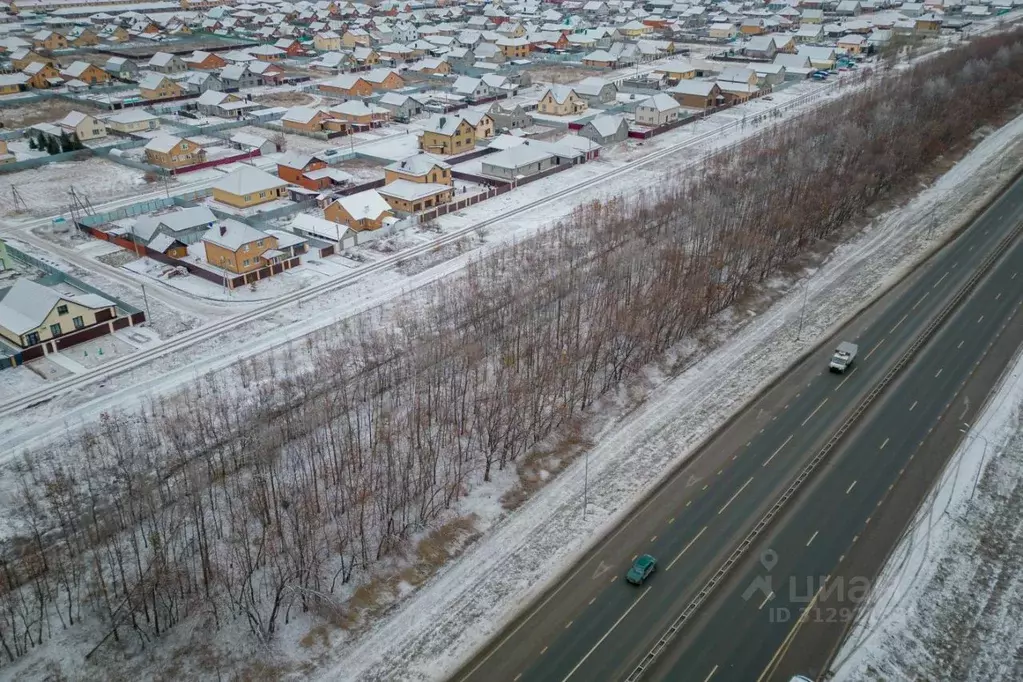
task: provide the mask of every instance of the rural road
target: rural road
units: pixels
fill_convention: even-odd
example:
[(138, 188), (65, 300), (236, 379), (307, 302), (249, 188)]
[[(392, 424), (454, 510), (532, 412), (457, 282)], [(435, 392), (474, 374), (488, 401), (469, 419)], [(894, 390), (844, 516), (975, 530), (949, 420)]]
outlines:
[[(714, 437), (694, 459), (646, 500), (553, 590), (498, 637), (453, 679), (462, 682), (600, 681), (625, 679), (733, 550), (868, 393), (1023, 218), (1023, 181), (1017, 181), (957, 238), (783, 378)], [(1023, 336), (1023, 327), (1015, 315), (1023, 295), (1023, 245), (1017, 238), (970, 295), (863, 416), (760, 541), (646, 673), (643, 680), (742, 681), (780, 679), (822, 664), (841, 627), (793, 627), (824, 577), (851, 561), (854, 538), (874, 528), (889, 528), (894, 539), (914, 505), (910, 494), (889, 517), (874, 513), (903, 470), (922, 460), (935, 462), (955, 448), (958, 439), (949, 437), (918, 459), (914, 457), (933, 429), (970, 420)], [(832, 347), (840, 340), (854, 340), (861, 348), (853, 370), (842, 377), (826, 371)], [(641, 588), (627, 585), (623, 577), (635, 555), (650, 553), (659, 559), (658, 572)], [(793, 647), (792, 640), (813, 634), (816, 650)], [(878, 541), (867, 554), (880, 562), (888, 548)], [(919, 475), (915, 489), (925, 492), (930, 479)], [(827, 621), (827, 613), (806, 620)]]

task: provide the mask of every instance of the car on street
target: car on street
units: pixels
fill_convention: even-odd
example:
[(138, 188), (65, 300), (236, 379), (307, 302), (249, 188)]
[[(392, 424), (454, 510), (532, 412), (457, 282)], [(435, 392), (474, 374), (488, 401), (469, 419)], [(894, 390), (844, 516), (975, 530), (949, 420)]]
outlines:
[(645, 580), (656, 570), (656, 559), (647, 553), (636, 558), (626, 575), (626, 580), (635, 585), (642, 585)]

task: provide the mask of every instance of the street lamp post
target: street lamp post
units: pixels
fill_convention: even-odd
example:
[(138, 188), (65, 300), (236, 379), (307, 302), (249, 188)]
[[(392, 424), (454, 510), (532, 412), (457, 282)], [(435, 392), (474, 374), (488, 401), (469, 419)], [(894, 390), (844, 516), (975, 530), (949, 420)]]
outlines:
[(809, 278), (808, 277), (804, 285), (804, 293), (801, 306), (796, 340), (801, 340), (801, 333), (803, 328), (805, 311), (808, 295)]

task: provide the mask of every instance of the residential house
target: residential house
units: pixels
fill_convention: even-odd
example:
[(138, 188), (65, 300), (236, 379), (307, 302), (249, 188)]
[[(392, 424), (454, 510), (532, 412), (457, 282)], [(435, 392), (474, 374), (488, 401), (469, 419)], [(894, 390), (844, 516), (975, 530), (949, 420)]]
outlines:
[(619, 57), (603, 49), (599, 49), (588, 53), (582, 58), (582, 63), (587, 66), (613, 69), (617, 67), (619, 63)]
[(430, 117), (423, 125), (423, 130), (419, 139), (419, 148), (431, 153), (448, 155), (470, 151), (474, 148), (476, 143), (475, 128), (471, 123), (460, 116), (447, 114)]
[(29, 64), (33, 63), (52, 64), (53, 60), (30, 50), (22, 48), (14, 51), (9, 56), (12, 68), (18, 71), (23, 71)]
[(797, 54), (801, 56), (805, 56), (809, 59), (812, 66), (816, 69), (831, 69), (835, 64), (836, 59), (835, 50), (829, 47), (822, 47), (803, 45), (798, 46)]
[(41, 30), (31, 36), (31, 40), (33, 48), (39, 50), (53, 51), (67, 49), (68, 47), (68, 42), (64, 35), (51, 30)]
[(808, 78), (814, 69), (806, 55), (792, 54), (777, 54), (773, 63), (777, 65), (785, 68), (785, 77), (791, 80)]
[(857, 0), (841, 0), (837, 5), (835, 9), (835, 14), (841, 16), (853, 17), (858, 16), (862, 13), (861, 3)]
[(156, 73), (168, 75), (180, 73), (189, 70), (189, 65), (184, 62), (181, 58), (173, 54), (162, 52), (157, 52), (152, 56), (147, 64), (147, 68)]
[(279, 158), (277, 168), (280, 179), (313, 191), (321, 191), (331, 187), (350, 183), (354, 178), (340, 169), (330, 168), (326, 160), (320, 156), (305, 154), (297, 152), (291, 152)]
[(507, 59), (525, 59), (529, 57), (530, 51), (530, 43), (528, 39), (524, 37), (505, 37), (497, 39), (496, 43), (502, 54)]
[(396, 90), (404, 87), (405, 82), (397, 72), (391, 69), (385, 68), (376, 68), (362, 74), (363, 79), (368, 82), (372, 86), (374, 90)]
[(578, 134), (603, 146), (623, 141), (628, 138), (628, 125), (624, 117), (620, 115), (600, 115), (589, 121), (579, 130)]
[(694, 65), (687, 61), (673, 60), (658, 66), (654, 69), (654, 73), (662, 75), (671, 81), (677, 81), (695, 78), (697, 69)]
[(185, 89), (179, 84), (169, 78), (165, 75), (158, 73), (148, 73), (139, 83), (139, 89), (142, 98), (150, 100), (156, 100), (182, 97), (186, 95)]
[(137, 64), (133, 61), (123, 57), (110, 57), (105, 63), (103, 67), (104, 71), (116, 78), (123, 80), (137, 80), (140, 70)]
[(748, 36), (755, 35), (759, 35), (765, 33), (766, 29), (766, 24), (764, 19), (755, 17), (748, 17), (742, 21), (739, 27), (739, 32), (744, 35)]
[(69, 135), (73, 135), (83, 142), (104, 137), (108, 134), (105, 124), (100, 120), (90, 115), (76, 111), (72, 111), (54, 125)]
[(369, 47), (359, 45), (354, 48), (351, 54), (355, 61), (360, 66), (365, 66), (374, 67), (379, 63), (380, 57), (379, 53), (375, 50)]
[(244, 164), (213, 185), (213, 199), (237, 208), (245, 208), (273, 201), (288, 196), (288, 183), (280, 178), (255, 167)]
[(96, 46), (101, 42), (97, 33), (89, 27), (77, 29), (68, 34), (67, 39), (70, 46), (79, 48)]
[(75, 61), (60, 72), (60, 75), (67, 80), (75, 79), (90, 85), (95, 85), (107, 83), (111, 80), (110, 75), (100, 68), (87, 62), (81, 61)]
[(259, 87), (264, 85), (264, 78), (250, 69), (245, 63), (236, 63), (224, 68), (221, 72), (219, 76), (225, 90), (236, 90)]
[(160, 127), (160, 121), (158, 117), (138, 108), (133, 108), (120, 111), (106, 118), (104, 122), (108, 130), (124, 134), (132, 134), (155, 130)]
[(678, 102), (668, 94), (659, 93), (637, 105), (635, 117), (637, 123), (645, 126), (658, 127), (676, 121), (680, 116), (681, 108)]
[(144, 147), (144, 152), (148, 163), (167, 169), (177, 169), (205, 162), (206, 158), (206, 152), (198, 143), (172, 135), (158, 135), (150, 140)]
[(372, 38), (368, 32), (359, 28), (351, 28), (344, 33), (340, 38), (340, 45), (334, 49), (341, 49), (341, 46), (348, 48), (353, 48), (358, 46), (367, 47), (371, 46)]
[(281, 61), (287, 56), (285, 51), (271, 45), (263, 45), (255, 46), (247, 49), (247, 52), (255, 57), (258, 61), (271, 63)]
[(283, 50), (287, 57), (296, 57), (304, 55), (305, 51), (300, 42), (293, 38), (279, 38), (274, 44), (276, 48)]
[(389, 110), (375, 104), (368, 104), (360, 100), (349, 100), (338, 105), (331, 107), (328, 111), (330, 117), (344, 121), (353, 127), (365, 128), (381, 126), (392, 118)]
[(550, 85), (538, 103), (537, 110), (543, 114), (560, 116), (577, 115), (585, 111), (588, 105), (585, 100), (576, 93), (573, 87), (565, 85)]
[(228, 63), (224, 58), (217, 54), (209, 52), (196, 50), (189, 56), (182, 58), (182, 61), (186, 64), (188, 68), (202, 70), (214, 70), (226, 67)]
[(400, 93), (389, 93), (382, 94), (377, 104), (389, 110), (394, 120), (405, 122), (422, 113), (422, 104), (412, 96)]
[(596, 107), (615, 103), (618, 92), (618, 87), (614, 83), (598, 77), (589, 77), (571, 86), (579, 97), (585, 100), (590, 107)]
[(234, 94), (213, 90), (206, 90), (196, 101), (197, 108), (199, 112), (208, 116), (219, 116), (222, 114), (221, 105), (230, 103), (243, 101), (242, 98)]
[(168, 212), (140, 216), (131, 226), (130, 235), (135, 240), (153, 248), (153, 241), (159, 238), (170, 240), (165, 248), (157, 248), (159, 252), (182, 258), (185, 254), (180, 252), (168, 253), (167, 249), (173, 245), (169, 242), (175, 242), (185, 247), (200, 242), (203, 236), (216, 222), (217, 218), (206, 205), (186, 208), (176, 208)]
[(346, 225), (354, 231), (363, 231), (379, 229), (390, 219), (394, 219), (394, 212), (390, 205), (377, 190), (372, 189), (339, 198), (324, 209), (325, 218), (333, 222)]
[[(0, 140), (0, 165), (17, 162), (16, 156), (8, 150), (7, 140)], [(0, 241), (0, 270), (4, 270), (3, 261), (3, 257), (5, 252), (5, 248), (2, 241)]]
[(0, 74), (0, 95), (17, 93), (22, 91), (26, 88), (30, 78), (27, 74), (21, 73), (15, 73), (13, 74)]
[(823, 24), (824, 20), (824, 11), (821, 9), (815, 9), (807, 8), (802, 10), (800, 20), (800, 25), (801, 27), (807, 24), (812, 24), (816, 25)]
[(300, 106), (288, 109), (281, 119), (282, 126), (286, 129), (294, 130), (302, 132), (318, 132), (322, 130), (324, 125), (325, 120), (329, 117), (327, 113), (321, 109), (309, 107)]
[(739, 32), (735, 25), (729, 22), (715, 22), (708, 25), (708, 36), (713, 39), (724, 40), (732, 40)]
[(91, 293), (65, 294), (23, 277), (16, 280), (13, 286), (4, 291), (0, 291), (0, 336), (17, 347), (25, 349), (80, 331), (100, 326), (115, 319), (118, 315), (116, 303), (100, 295)]
[(558, 158), (553, 154), (543, 149), (538, 145), (531, 145), (528, 141), (523, 144), (511, 147), (482, 157), (482, 174), (488, 176), (505, 180), (510, 182), (546, 171), (558, 164)]
[(389, 184), (397, 180), (402, 179), (412, 182), (442, 184), (452, 186), (451, 166), (441, 159), (424, 152), (414, 155), (393, 163), (385, 167), (385, 183)]
[(466, 76), (461, 76), (457, 78), (452, 86), (452, 92), (463, 97), (470, 102), (475, 102), (495, 97), (499, 91), (483, 79)]
[(526, 128), (533, 125), (533, 117), (518, 104), (512, 104), (501, 102), (493, 102), (487, 110), (494, 122), (495, 129), (508, 131), (518, 129)]
[(412, 65), (411, 69), (419, 73), (430, 75), (449, 75), (452, 71), (451, 64), (442, 58), (431, 57), (419, 61)]
[(278, 249), (278, 241), (276, 237), (236, 220), (226, 218), (205, 232), (202, 238), (206, 262), (218, 268), (237, 274), (242, 274), (266, 267), (282, 259), (283, 255)]
[(230, 141), (234, 146), (246, 153), (251, 152), (259, 151), (260, 155), (264, 156), (278, 152), (279, 150), (277, 143), (259, 135), (241, 132), (231, 133)]
[(850, 34), (839, 39), (837, 43), (837, 47), (842, 50), (851, 55), (857, 55), (862, 53), (867, 48), (868, 44), (867, 40), (864, 36), (855, 34)]
[(223, 83), (215, 73), (208, 71), (190, 71), (173, 77), (173, 79), (187, 91), (187, 94), (195, 95), (204, 93), (208, 91), (222, 91), (224, 87)]
[(396, 214), (414, 214), (451, 201), (454, 189), (451, 185), (426, 182), (415, 182), (404, 179), (398, 179), (376, 190), (384, 199)]
[(339, 51), (342, 47), (342, 37), (334, 31), (324, 31), (315, 34), (313, 38), (313, 46), (316, 51), (321, 52)]
[(769, 60), (773, 59), (778, 50), (773, 37), (769, 35), (752, 36), (742, 47), (741, 50), (744, 55), (752, 59), (764, 59)]
[(318, 85), (319, 90), (326, 93), (342, 97), (369, 97), (373, 92), (373, 85), (360, 74), (342, 74), (327, 81), (323, 82)]
[(794, 37), (797, 44), (812, 43), (822, 42), (824, 39), (824, 29), (822, 24), (803, 24), (796, 32)]
[(467, 108), (457, 112), (461, 117), (473, 126), (477, 140), (488, 139), (494, 136), (495, 128), (494, 121), (485, 110), (478, 108)]
[(51, 63), (31, 62), (22, 71), (29, 79), (25, 82), (29, 87), (37, 89), (43, 89), (62, 85), (64, 82), (60, 76), (59, 72)]

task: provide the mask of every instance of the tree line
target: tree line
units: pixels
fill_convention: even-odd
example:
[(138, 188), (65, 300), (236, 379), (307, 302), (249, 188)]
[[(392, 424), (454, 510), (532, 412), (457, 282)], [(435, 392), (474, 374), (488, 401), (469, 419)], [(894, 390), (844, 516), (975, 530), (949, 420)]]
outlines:
[(177, 395), (146, 398), (138, 407), (67, 432), (59, 444), (24, 454), (17, 472), (17, 504), (10, 517), (20, 532), (0, 552), (0, 650), (12, 662), (63, 629), (88, 627), (97, 646), (137, 652), (187, 620), (202, 632), (240, 621), (260, 642), (269, 642), (298, 610), (334, 620), (344, 613), (343, 585), (364, 579), (378, 563), (407, 550), (412, 538), (448, 513), (469, 490), (587, 415), (598, 400), (659, 358), (799, 254), (895, 192), (912, 188), (918, 173), (1023, 102), (1023, 32), (982, 38), (892, 75), (729, 148), (639, 194), (586, 204), (533, 238), (510, 245), (470, 264), (459, 276), (295, 342), (289, 355), (241, 362), (229, 372), (203, 377)]

